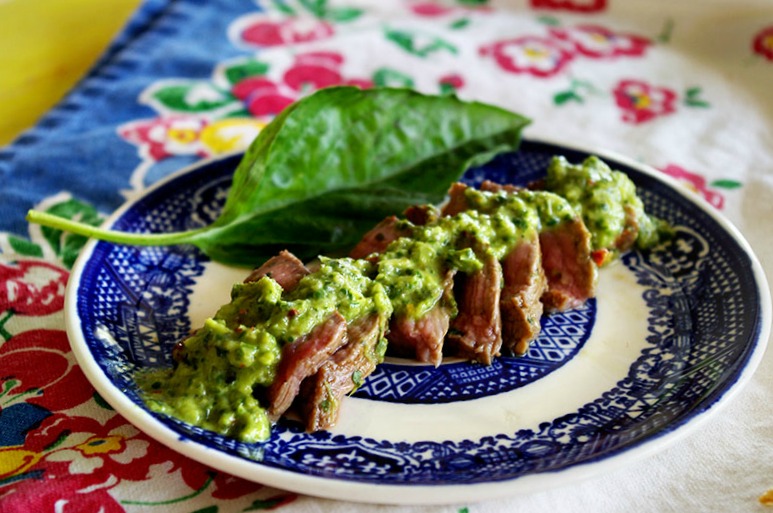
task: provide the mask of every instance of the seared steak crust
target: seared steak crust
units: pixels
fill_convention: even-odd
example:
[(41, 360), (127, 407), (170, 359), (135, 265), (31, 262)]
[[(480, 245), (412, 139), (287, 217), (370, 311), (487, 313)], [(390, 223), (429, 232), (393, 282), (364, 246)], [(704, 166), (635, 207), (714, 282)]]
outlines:
[(389, 216), (382, 221), (364, 235), (360, 241), (350, 252), (349, 256), (356, 259), (365, 258), (374, 254), (380, 254), (388, 247), (390, 243), (401, 237), (410, 235), (411, 231), (409, 226), (404, 226), (396, 216)]
[(448, 194), (448, 200), (442, 208), (440, 213), (444, 216), (453, 216), (469, 209), (469, 204), (464, 192), (467, 190), (468, 186), (460, 182), (456, 182), (450, 186)]
[(511, 184), (502, 184), (494, 182), (490, 180), (486, 180), (481, 183), (480, 190), (490, 192), (495, 192), (504, 191), (508, 193), (515, 193), (526, 189), (524, 187), (518, 186)]
[(415, 225), (420, 226), (428, 224), (436, 220), (440, 213), (438, 209), (431, 205), (419, 205), (415, 206), (410, 206), (404, 211), (405, 218)]
[(264, 276), (268, 276), (275, 280), (286, 292), (294, 288), (300, 280), (310, 272), (302, 262), (289, 251), (283, 250), (277, 255), (269, 259), (262, 265), (253, 271), (244, 281), (246, 283), (260, 280)]

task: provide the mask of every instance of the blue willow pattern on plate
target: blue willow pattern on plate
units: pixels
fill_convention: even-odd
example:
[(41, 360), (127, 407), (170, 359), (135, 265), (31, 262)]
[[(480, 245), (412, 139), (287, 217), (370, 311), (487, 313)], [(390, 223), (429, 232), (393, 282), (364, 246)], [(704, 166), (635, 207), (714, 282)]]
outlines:
[[(760, 326), (759, 293), (745, 253), (711, 216), (653, 177), (612, 160), (612, 166), (629, 174), (639, 187), (648, 210), (677, 227), (677, 233), (667, 250), (648, 253), (630, 252), (621, 259), (643, 287), (649, 314), (647, 345), (617, 386), (575, 411), (542, 423), (537, 429), (491, 434), (478, 440), (406, 442), (338, 435), (325, 431), (306, 434), (296, 422), (281, 420), (266, 443), (248, 445), (154, 413), (155, 418), (184, 438), (208, 447), (292, 472), (364, 482), (413, 485), (492, 482), (603, 459), (675, 429), (712, 406), (737, 379), (751, 353)], [(192, 283), (203, 271), (204, 256), (191, 247), (141, 248), (98, 243), (82, 273), (77, 306), (84, 338), (97, 364), (136, 405), (144, 406), (132, 379), (136, 369), (170, 364), (171, 347), (191, 329), (186, 314)], [(513, 389), (540, 378), (564, 364), (581, 349), (595, 321), (595, 301), (582, 309), (543, 319), (545, 330), (525, 359), (501, 357), (494, 367), (454, 363), (436, 368), (385, 363), (357, 394), (368, 399), (408, 403), (465, 400)], [(197, 167), (148, 194), (119, 217), (114, 228), (130, 231), (164, 231), (186, 229), (212, 222), (224, 201), (231, 175), (240, 157), (230, 157)], [(485, 166), (468, 171), (463, 180), (475, 186), (485, 179), (523, 184), (541, 177), (551, 156), (559, 153), (576, 162), (586, 157), (586, 153), (544, 143), (525, 141), (518, 152), (501, 156)]]

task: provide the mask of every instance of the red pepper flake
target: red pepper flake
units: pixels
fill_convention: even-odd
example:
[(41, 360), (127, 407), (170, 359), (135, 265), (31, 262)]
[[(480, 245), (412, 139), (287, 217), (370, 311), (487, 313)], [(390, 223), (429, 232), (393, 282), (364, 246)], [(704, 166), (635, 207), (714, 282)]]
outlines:
[(295, 308), (291, 309), (287, 312), (287, 317), (291, 319), (295, 317), (299, 312)]
[(603, 249), (596, 250), (591, 253), (591, 257), (597, 266), (601, 266), (605, 263), (610, 251), (605, 248), (601, 248)]

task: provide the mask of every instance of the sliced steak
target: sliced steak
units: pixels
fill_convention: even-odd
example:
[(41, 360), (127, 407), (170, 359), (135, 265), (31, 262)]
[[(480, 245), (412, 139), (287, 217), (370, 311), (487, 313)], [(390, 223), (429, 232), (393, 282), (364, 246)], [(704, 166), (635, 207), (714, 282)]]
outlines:
[(530, 342), (538, 336), (541, 328), (540, 322), (543, 312), (543, 305), (541, 298), (547, 290), (547, 282), (542, 265), (542, 257), (538, 234), (534, 233), (534, 237), (521, 241), (501, 262), (504, 282), (500, 303), (502, 320), (502, 332), (503, 346), (515, 355), (521, 355), (527, 352)]
[(581, 306), (588, 299), (595, 296), (595, 291), (598, 271), (592, 257), (591, 244), (591, 235), (581, 220), (578, 218), (573, 221), (562, 223), (539, 234), (542, 253), (542, 263), (548, 282), (548, 290), (541, 296), (544, 307), (549, 311), (561, 311)]
[(429, 224), (437, 220), (440, 215), (440, 211), (432, 205), (418, 205), (414, 206), (411, 206), (406, 209), (404, 213), (405, 217), (414, 225), (421, 226)]
[(494, 255), (476, 241), (472, 245), (477, 257), (483, 261), (483, 268), (469, 274), (458, 273), (454, 287), (455, 296), (458, 308), (458, 315), (451, 321), (446, 341), (448, 353), (487, 365), (492, 363), (493, 358), (499, 355), (502, 342), (502, 326), (500, 314), (500, 296), (502, 289), (502, 268)]
[[(300, 280), (310, 272), (298, 258), (288, 251), (284, 250), (277, 255), (269, 259), (262, 265), (251, 272), (244, 281), (245, 283), (258, 281), (264, 276), (268, 276), (275, 280), (283, 289), (284, 291), (288, 291), (294, 288)], [(186, 338), (176, 343), (172, 351), (173, 361), (180, 361), (184, 356)], [(194, 331), (188, 336), (191, 336), (196, 332)]]
[(614, 249), (622, 253), (631, 249), (634, 245), (638, 237), (640, 229), (638, 219), (635, 211), (633, 207), (629, 205), (625, 205), (624, 210), (625, 211), (624, 226), (623, 230), (614, 243), (614, 248), (607, 248), (610, 249)]
[(376, 312), (365, 316), (351, 323), (347, 330), (348, 342), (328, 359), (313, 376), (305, 380), (302, 385), (302, 403), (300, 408), (307, 430), (312, 431), (327, 429), (335, 425), (339, 414), (342, 398), (360, 386), (363, 380), (374, 371), (381, 358), (376, 353), (376, 347), (384, 335), (386, 320), (381, 318)]
[(489, 180), (486, 180), (481, 183), (480, 190), (490, 192), (497, 192), (504, 191), (511, 194), (526, 189), (523, 187), (511, 184), (502, 184), (494, 182)]
[(451, 186), (448, 192), (448, 199), (441, 209), (441, 214), (444, 216), (452, 216), (469, 209), (469, 204), (465, 192), (467, 190), (468, 186), (460, 182), (454, 182)]
[[(561, 311), (581, 306), (587, 299), (594, 297), (597, 278), (597, 267), (591, 247), (591, 234), (578, 216), (572, 221), (564, 222), (554, 227), (543, 229), (539, 236), (542, 265), (547, 281), (547, 289), (543, 294), (541, 299), (545, 309), (549, 311)], [(510, 193), (516, 193), (524, 188), (512, 185), (504, 185), (484, 180), (481, 186), (482, 190), (493, 192), (504, 191)]]
[(369, 257), (369, 255), (382, 253), (389, 245), (392, 242), (403, 236), (407, 236), (411, 234), (410, 226), (408, 226), (395, 216), (389, 216), (383, 220), (373, 228), (365, 234), (358, 244), (350, 251), (349, 256), (356, 259)]
[(292, 290), (303, 277), (310, 273), (309, 269), (296, 257), (288, 251), (284, 250), (277, 255), (269, 259), (262, 265), (253, 271), (244, 281), (246, 283), (260, 280), (264, 276), (268, 276), (275, 280), (285, 291)]
[(299, 391), (301, 383), (304, 379), (315, 374), (327, 359), (347, 342), (346, 320), (340, 313), (334, 312), (323, 322), (318, 325), (308, 334), (283, 347), (280, 361), (277, 370), (275, 379), (267, 391), (267, 399), (269, 403), (268, 413), (271, 420), (277, 420), (291, 405)]
[(454, 312), (453, 303), (453, 281), (454, 273), (450, 271), (445, 275), (443, 291), (435, 306), (422, 317), (415, 319), (406, 314), (396, 314), (391, 318), (387, 335), (390, 354), (416, 359), (416, 360), (438, 366), (442, 360), (444, 339), (448, 331), (451, 317)]

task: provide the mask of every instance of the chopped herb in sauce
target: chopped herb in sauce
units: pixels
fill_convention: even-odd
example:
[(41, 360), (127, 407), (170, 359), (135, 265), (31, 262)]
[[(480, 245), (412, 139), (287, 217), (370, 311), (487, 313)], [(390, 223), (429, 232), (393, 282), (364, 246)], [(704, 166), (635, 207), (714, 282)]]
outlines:
[(631, 234), (637, 248), (646, 249), (653, 247), (670, 234), (670, 228), (666, 223), (647, 214), (633, 182), (626, 174), (612, 169), (598, 157), (594, 156), (589, 157), (580, 164), (571, 164), (565, 157), (557, 156), (552, 159), (547, 171), (546, 188), (564, 197), (581, 216), (592, 236), (593, 249), (617, 249), (632, 229), (637, 231)]

